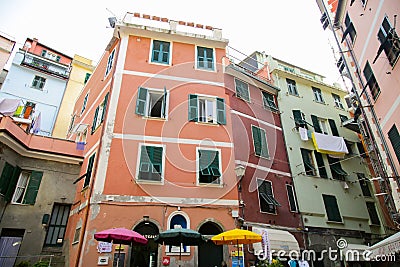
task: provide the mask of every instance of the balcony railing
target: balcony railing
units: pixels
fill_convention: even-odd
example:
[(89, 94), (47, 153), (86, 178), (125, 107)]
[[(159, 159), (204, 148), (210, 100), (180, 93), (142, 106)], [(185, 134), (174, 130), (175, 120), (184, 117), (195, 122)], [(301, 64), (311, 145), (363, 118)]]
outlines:
[(21, 64), (23, 64), (34, 68), (48, 73), (52, 75), (58, 76), (58, 77), (67, 79), (69, 77), (70, 71), (69, 67), (66, 65), (59, 64), (51, 62), (51, 61), (34, 55), (26, 54)]

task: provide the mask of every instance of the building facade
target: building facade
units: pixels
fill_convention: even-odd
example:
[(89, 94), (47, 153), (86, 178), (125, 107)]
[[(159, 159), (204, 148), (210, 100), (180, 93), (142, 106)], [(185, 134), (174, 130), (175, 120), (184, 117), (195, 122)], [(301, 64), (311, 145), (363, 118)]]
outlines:
[(332, 31), (335, 41), (338, 66), (344, 78), (352, 89), (353, 101), (359, 112), (357, 119), (363, 134), (364, 142), (371, 159), (371, 164), (374, 170), (376, 179), (380, 179), (380, 186), (384, 192), (385, 203), (391, 212), (392, 219), (397, 225), (399, 222), (399, 215), (400, 201), (398, 192), (400, 167), (400, 151), (399, 118), (396, 114), (400, 111), (399, 84), (398, 76), (400, 71), (398, 61), (400, 53), (400, 41), (398, 35), (398, 31), (395, 27), (400, 7), (395, 1), (338, 1), (334, 3), (330, 1), (317, 1), (323, 15), (321, 20), (326, 28)]
[(4, 33), (0, 33), (0, 89), (4, 81), (8, 71), (4, 69), (7, 62), (15, 46), (15, 42), (14, 38)]
[(227, 40), (222, 38), (221, 30), (208, 26), (135, 13), (127, 13), (122, 21), (116, 21), (114, 34), (99, 64), (78, 99), (73, 112), (81, 115), (75, 119), (71, 138), (83, 143), (85, 158), (75, 198), (75, 204), (72, 208), (67, 235), (71, 238), (68, 242), (69, 266), (83, 266), (96, 265), (99, 260), (112, 262), (118, 254), (115, 246), (100, 254), (97, 247), (100, 243), (94, 239), (95, 232), (114, 227), (123, 227), (137, 231), (147, 237), (150, 243), (144, 247), (124, 248), (119, 254), (124, 264), (132, 266), (161, 266), (163, 257), (170, 257), (171, 265), (179, 263), (183, 266), (209, 266), (220, 265), (223, 259), (229, 259), (228, 247), (217, 246), (209, 242), (198, 247), (178, 247), (162, 246), (155, 243), (153, 239), (159, 232), (178, 227), (194, 229), (209, 237), (237, 226), (238, 206), (231, 122), (231, 116), (227, 108), (229, 101), (224, 88), (224, 78), (222, 64)]
[(49, 47), (43, 44), (39, 43), (37, 39), (32, 39), (28, 38), (25, 43), (24, 47), (15, 54), (6, 79), (0, 91), (0, 97), (7, 99), (20, 99), (20, 106), (18, 107), (14, 116), (23, 124), (30, 126), (33, 120), (38, 118), (40, 113), (40, 128), (36, 129), (38, 134), (46, 136), (51, 136), (54, 126), (65, 91), (70, 72), (70, 66), (72, 58)]
[(73, 183), (79, 176), (80, 166), (83, 160), (82, 151), (76, 149), (75, 142), (28, 134), (22, 129), (9, 117), (2, 117), (0, 121), (0, 145), (1, 149), (0, 158), (0, 206), (1, 210), (0, 227), (0, 266), (14, 266), (14, 263), (27, 262), (33, 264), (41, 260), (48, 262), (51, 261), (51, 266), (61, 267), (66, 265), (63, 250), (65, 230), (68, 222), (69, 212), (74, 199), (75, 187)]
[[(283, 250), (287, 256), (290, 251), (300, 252), (300, 248), (305, 248), (301, 226), (300, 216), (297, 206), (293, 182), (286, 153), (280, 116), (280, 112), (276, 98), (280, 89), (273, 85), (268, 72), (265, 68), (252, 72), (252, 67), (245, 64), (236, 64), (232, 61), (225, 67), (225, 86), (230, 99), (230, 111), (232, 118), (233, 136), (235, 151), (235, 160), (238, 182), (240, 213), (243, 227), (257, 233), (267, 235), (270, 242), (270, 249), (276, 252)], [(257, 257), (263, 250), (260, 242), (251, 246), (245, 253), (245, 260), (247, 264), (254, 265)]]
[(71, 122), (77, 114), (73, 114), (73, 109), (76, 101), (83, 88), (89, 79), (95, 68), (91, 60), (75, 54), (71, 63), (71, 69), (69, 77), (61, 104), (59, 110), (55, 123), (52, 135), (53, 137), (62, 138), (67, 138), (68, 133), (71, 129), (73, 122)]

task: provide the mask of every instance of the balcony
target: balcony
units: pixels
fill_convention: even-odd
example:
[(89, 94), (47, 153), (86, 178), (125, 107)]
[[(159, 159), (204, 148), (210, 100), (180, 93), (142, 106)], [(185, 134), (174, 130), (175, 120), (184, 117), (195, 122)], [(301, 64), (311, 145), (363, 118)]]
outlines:
[(24, 58), (21, 63), (21, 65), (29, 66), (30, 67), (49, 74), (63, 79), (68, 79), (70, 73), (70, 69), (68, 65), (66, 65), (52, 61), (36, 55), (30, 54), (26, 53), (28, 54), (25, 54)]

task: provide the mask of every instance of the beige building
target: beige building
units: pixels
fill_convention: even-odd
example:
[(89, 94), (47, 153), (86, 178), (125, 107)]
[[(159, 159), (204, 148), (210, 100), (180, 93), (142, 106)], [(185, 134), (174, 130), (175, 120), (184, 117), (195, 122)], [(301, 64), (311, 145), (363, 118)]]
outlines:
[(0, 88), (4, 81), (7, 74), (7, 70), (3, 70), (13, 50), (15, 45), (15, 41), (13, 37), (7, 35), (7, 34), (0, 32)]
[(56, 120), (52, 135), (53, 137), (62, 138), (66, 138), (67, 134), (70, 129), (71, 121), (75, 116), (81, 114), (73, 114), (73, 108), (75, 104), (76, 100), (89, 79), (95, 68), (93, 64), (92, 60), (83, 57), (76, 54), (73, 58), (71, 65), (71, 70), (69, 79), (67, 83), (65, 92)]

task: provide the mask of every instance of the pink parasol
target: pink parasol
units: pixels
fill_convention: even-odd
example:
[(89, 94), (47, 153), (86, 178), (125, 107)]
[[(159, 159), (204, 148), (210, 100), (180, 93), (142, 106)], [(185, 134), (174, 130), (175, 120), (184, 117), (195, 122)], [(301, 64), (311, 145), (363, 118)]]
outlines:
[[(146, 245), (148, 241), (145, 237), (135, 231), (124, 228), (111, 228), (113, 229), (109, 229), (98, 232), (94, 234), (94, 238), (99, 241), (110, 242), (111, 244), (111, 242), (115, 244), (136, 245)], [(119, 266), (119, 262), (120, 250), (118, 252), (117, 262), (117, 266)]]

